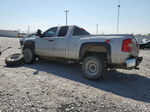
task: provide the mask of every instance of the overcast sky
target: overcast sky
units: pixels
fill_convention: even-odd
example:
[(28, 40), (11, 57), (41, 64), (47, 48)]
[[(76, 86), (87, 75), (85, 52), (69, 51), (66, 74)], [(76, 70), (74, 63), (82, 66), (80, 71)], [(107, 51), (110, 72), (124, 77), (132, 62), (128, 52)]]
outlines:
[[(0, 29), (16, 30), (19, 29), (22, 31), (27, 31), (28, 26), (32, 27), (31, 28), (31, 31), (34, 31), (38, 29), (45, 30), (51, 27), (59, 25), (65, 25), (65, 14), (64, 10), (68, 9), (70, 11), (68, 14), (68, 24), (71, 25), (77, 25), (84, 28), (90, 32), (93, 33), (97, 32), (96, 31), (96, 24), (99, 24), (99, 33), (116, 33), (117, 21), (117, 8), (118, 0), (0, 0)], [(134, 34), (143, 33), (150, 33), (150, 0), (121, 0), (121, 5), (120, 22), (119, 33), (136, 33)]]

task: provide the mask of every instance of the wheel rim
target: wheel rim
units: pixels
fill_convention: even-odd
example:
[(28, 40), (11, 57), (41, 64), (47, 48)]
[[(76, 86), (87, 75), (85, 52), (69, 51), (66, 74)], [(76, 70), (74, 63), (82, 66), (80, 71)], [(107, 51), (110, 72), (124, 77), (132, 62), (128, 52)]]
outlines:
[(90, 60), (86, 62), (85, 66), (85, 70), (87, 73), (88, 74), (92, 76), (96, 75), (98, 73), (99, 69), (98, 64), (97, 65), (96, 61), (92, 60)]
[(12, 56), (8, 59), (11, 61), (13, 61), (19, 58), (19, 55), (15, 55), (13, 56)]

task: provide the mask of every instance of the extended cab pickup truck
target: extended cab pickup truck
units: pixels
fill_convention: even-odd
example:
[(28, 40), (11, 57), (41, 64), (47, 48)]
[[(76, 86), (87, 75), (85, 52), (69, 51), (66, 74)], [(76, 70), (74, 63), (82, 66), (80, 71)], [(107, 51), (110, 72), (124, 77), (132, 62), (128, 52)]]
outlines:
[(102, 79), (106, 73), (107, 69), (110, 68), (135, 69), (139, 65), (142, 60), (142, 57), (138, 57), (139, 53), (139, 45), (137, 41), (133, 36), (134, 35), (121, 35), (117, 34), (107, 35), (92, 35), (83, 29), (79, 27), (75, 26), (60, 26), (58, 27), (54, 27), (49, 29), (42, 34), (41, 35), (41, 30), (37, 30), (37, 35), (30, 38), (21, 39), (20, 42), (23, 54), (24, 54), (24, 59), (25, 63), (30, 64), (34, 62), (36, 58), (54, 59), (58, 60), (59, 59), (66, 61), (70, 61), (77, 62), (82, 65), (82, 70), (84, 75), (88, 78), (92, 80)]

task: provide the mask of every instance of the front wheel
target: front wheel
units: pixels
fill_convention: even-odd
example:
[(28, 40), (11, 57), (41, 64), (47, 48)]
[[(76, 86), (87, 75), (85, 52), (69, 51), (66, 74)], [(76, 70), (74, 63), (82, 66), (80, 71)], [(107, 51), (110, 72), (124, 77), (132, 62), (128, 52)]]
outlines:
[(25, 64), (29, 64), (33, 63), (36, 59), (35, 55), (34, 54), (32, 49), (30, 48), (25, 48), (23, 51), (24, 58), (24, 62)]
[(83, 61), (82, 66), (82, 70), (85, 76), (86, 77), (91, 80), (96, 80), (104, 78), (104, 76), (106, 73), (106, 65), (103, 59), (97, 56), (90, 56), (86, 57)]

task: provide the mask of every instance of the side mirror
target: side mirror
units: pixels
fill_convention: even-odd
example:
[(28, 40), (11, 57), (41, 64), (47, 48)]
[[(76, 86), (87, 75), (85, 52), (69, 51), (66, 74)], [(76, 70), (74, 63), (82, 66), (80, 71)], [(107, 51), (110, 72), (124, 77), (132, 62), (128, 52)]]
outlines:
[(41, 37), (42, 39), (42, 33), (40, 32), (42, 32), (39, 28), (37, 31), (37, 36)]

